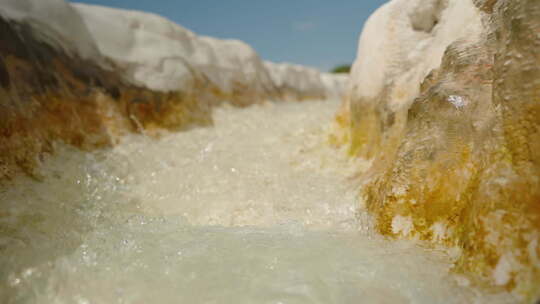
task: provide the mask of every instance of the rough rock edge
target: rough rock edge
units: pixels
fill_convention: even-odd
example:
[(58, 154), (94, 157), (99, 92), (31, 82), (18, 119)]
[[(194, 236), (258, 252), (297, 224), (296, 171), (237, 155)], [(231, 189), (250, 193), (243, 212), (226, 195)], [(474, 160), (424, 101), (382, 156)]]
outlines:
[[(39, 175), (35, 170), (45, 154), (53, 152), (54, 141), (62, 141), (87, 150), (114, 145), (128, 132), (137, 132), (158, 137), (162, 130), (179, 130), (194, 125), (211, 125), (211, 107), (225, 100), (237, 106), (243, 106), (269, 99), (284, 99), (291, 95), (288, 89), (279, 90), (271, 83), (261, 90), (252, 89), (249, 84), (227, 79), (231, 84), (226, 92), (202, 71), (195, 71), (178, 89), (170, 91), (153, 90), (127, 76), (122, 63), (102, 55), (75, 9), (62, 0), (51, 0), (47, 2), (30, 0), (13, 0), (0, 9), (0, 183), (22, 172), (39, 180)], [(327, 97), (325, 92), (296, 89), (293, 84), (294, 97), (300, 99), (318, 99)], [(52, 10), (55, 14), (68, 14), (67, 25), (58, 27), (55, 20), (48, 20), (47, 10)], [(160, 17), (154, 16), (173, 27), (180, 27)], [(79, 34), (72, 38), (71, 29), (75, 29)], [(202, 40), (216, 40), (204, 36)], [(120, 10), (113, 10), (119, 14), (125, 13)], [(145, 13), (136, 13), (144, 17)]]
[[(419, 82), (391, 83), (392, 75), (382, 75), (390, 89), (383, 87), (372, 96), (358, 97), (358, 79), (353, 78), (345, 111), (338, 116), (340, 125), (350, 127), (350, 133), (342, 136), (341, 141), (346, 140), (351, 144), (351, 154), (374, 159), (374, 166), (360, 179), (365, 185), (362, 195), (369, 209), (376, 217), (378, 230), (383, 234), (394, 237), (418, 238), (461, 249), (455, 269), (468, 275), (473, 282), (489, 288), (511, 290), (524, 297), (525, 303), (540, 297), (540, 247), (540, 146), (540, 109), (538, 101), (540, 94), (540, 34), (540, 6), (534, 0), (512, 1), (474, 1), (483, 14), (484, 33), (479, 39), (455, 41), (446, 48), (440, 64)], [(417, 88), (411, 99), (406, 99), (399, 107), (395, 107), (396, 95), (401, 86)], [(402, 229), (404, 218), (410, 222), (409, 229)], [(378, 12), (371, 17), (378, 23)]]
[[(116, 73), (102, 68), (92, 61), (66, 53), (63, 49), (54, 47), (36, 37), (34, 29), (29, 25), (0, 17), (0, 150), (0, 180), (8, 178), (21, 171), (35, 177), (33, 169), (39, 163), (43, 153), (52, 152), (52, 142), (58, 140), (86, 149), (109, 146), (117, 143), (120, 137), (127, 132), (139, 132), (143, 130), (148, 134), (156, 134), (159, 129), (173, 130), (187, 126), (192, 123), (203, 124), (211, 123), (208, 102), (204, 102), (204, 96), (195, 96), (193, 92), (158, 92), (129, 84)], [(201, 87), (201, 91), (209, 91), (202, 82), (193, 84), (194, 88)]]

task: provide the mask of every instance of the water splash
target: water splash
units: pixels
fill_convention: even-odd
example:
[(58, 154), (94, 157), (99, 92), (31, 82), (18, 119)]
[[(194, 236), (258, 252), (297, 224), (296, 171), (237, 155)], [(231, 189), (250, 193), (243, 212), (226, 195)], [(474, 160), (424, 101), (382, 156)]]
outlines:
[[(477, 299), (481, 302), (497, 303), (493, 297), (459, 285), (448, 272), (450, 260), (442, 251), (422, 249), (415, 242), (389, 242), (371, 233), (368, 216), (357, 208), (357, 191), (348, 180), (349, 175), (365, 167), (365, 163), (348, 161), (344, 151), (335, 150), (326, 143), (330, 125), (321, 123), (330, 121), (338, 103), (329, 101), (304, 104), (269, 104), (242, 109), (220, 108), (215, 113), (215, 127), (194, 129), (187, 132), (170, 134), (158, 141), (140, 136), (131, 136), (115, 148), (86, 154), (60, 144), (58, 156), (47, 160), (40, 174), (46, 177), (42, 183), (22, 177), (0, 192), (0, 200), (4, 206), (0, 215), (0, 298), (6, 303), (314, 303), (464, 303)], [(499, 294), (498, 303), (512, 302)]]

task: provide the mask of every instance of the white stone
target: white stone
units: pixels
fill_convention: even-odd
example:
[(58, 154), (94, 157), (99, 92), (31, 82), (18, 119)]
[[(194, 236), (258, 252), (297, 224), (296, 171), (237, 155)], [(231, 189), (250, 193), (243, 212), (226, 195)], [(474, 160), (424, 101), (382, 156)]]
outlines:
[(338, 99), (342, 98), (347, 89), (349, 81), (349, 74), (337, 74), (321, 73), (321, 79), (326, 89), (327, 93), (327, 97), (334, 99)]
[(265, 65), (269, 72), (275, 86), (283, 93), (292, 97), (301, 98), (306, 96), (297, 96), (300, 95), (305, 95), (308, 97), (333, 98), (341, 98), (347, 86), (348, 79), (348, 75), (322, 73), (313, 68), (287, 63), (280, 63), (264, 62)]
[(433, 235), (433, 239), (436, 241), (443, 241), (448, 238), (449, 234), (448, 228), (445, 222), (436, 222), (431, 226), (431, 230)]
[(253, 48), (240, 40), (224, 40), (198, 35), (162, 17), (149, 13), (130, 11), (85, 4), (74, 4), (75, 8), (79, 11), (102, 53), (126, 70), (129, 79), (155, 90), (168, 91), (186, 89), (193, 79), (204, 79), (209, 81), (224, 93), (231, 94), (236, 89), (244, 89), (260, 96), (277, 93), (276, 89), (285, 86), (308, 96), (337, 96), (343, 87), (343, 77), (324, 76), (329, 78), (323, 82), (320, 72), (311, 68), (294, 65), (279, 65), (278, 69), (268, 68), (269, 64), (264, 64)]
[(389, 104), (390, 109), (396, 110), (403, 106), (408, 106), (418, 94), (420, 84), (430, 71), (439, 67), (444, 52), (451, 43), (460, 40), (476, 41), (481, 35), (482, 29), (481, 14), (470, 0), (454, 1), (430, 0), (392, 0), (377, 10), (367, 21), (360, 37), (359, 41), (357, 57), (352, 67), (350, 93), (353, 100), (360, 98), (370, 98), (376, 100), (385, 88), (392, 86)]
[(495, 284), (500, 286), (505, 285), (510, 281), (511, 277), (511, 273), (514, 269), (513, 264), (515, 264), (515, 258), (510, 254), (505, 254), (499, 258), (499, 260), (493, 272), (493, 277)]
[(187, 87), (194, 76), (192, 66), (186, 61), (195, 51), (195, 34), (159, 16), (148, 13), (115, 9), (106, 7), (82, 4), (72, 4), (82, 17), (89, 29), (101, 53), (108, 58), (112, 60), (123, 69), (127, 78), (154, 90), (169, 91)]
[(396, 215), (392, 220), (392, 225), (391, 223), (393, 233), (396, 234), (404, 236), (409, 236), (412, 232), (414, 229), (414, 227), (412, 219), (410, 216), (406, 216)]
[(312, 98), (339, 97), (345, 88), (346, 77), (323, 74), (315, 69), (296, 65), (280, 64), (273, 68), (271, 64), (264, 64), (253, 48), (245, 43), (237, 40), (225, 40), (197, 35), (191, 31), (160, 16), (149, 13), (76, 3), (69, 3), (62, 0), (3, 0), (0, 9), (0, 15), (7, 19), (29, 24), (40, 39), (73, 55), (79, 55), (109, 69), (111, 61), (117, 70), (127, 81), (159, 91), (172, 91), (198, 89), (193, 86), (195, 81), (207, 82), (226, 94), (247, 93), (255, 98), (277, 98), (282, 92), (278, 89), (295, 92), (295, 98)]
[(67, 3), (63, 0), (2, 0), (0, 4), (0, 15), (7, 19), (25, 23), (31, 26), (35, 31), (39, 38), (53, 46), (62, 48), (70, 53), (74, 52), (83, 57), (98, 60), (99, 53), (93, 40), (80, 15)]

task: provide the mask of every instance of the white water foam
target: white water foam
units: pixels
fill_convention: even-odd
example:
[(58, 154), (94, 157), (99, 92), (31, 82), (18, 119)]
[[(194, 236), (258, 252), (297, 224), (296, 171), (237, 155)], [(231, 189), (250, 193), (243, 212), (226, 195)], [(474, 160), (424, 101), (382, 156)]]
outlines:
[(193, 129), (154, 140), (140, 136), (129, 136), (123, 144), (108, 150), (84, 153), (59, 144), (57, 156), (46, 161), (40, 174), (43, 181), (20, 176), (10, 187), (0, 190), (0, 299), (5, 303), (371, 303), (513, 303), (507, 296), (481, 294), (471, 288), (459, 286), (449, 273), (450, 261), (441, 251), (423, 249), (413, 242), (385, 240), (370, 232), (368, 216), (358, 208), (357, 191), (349, 177), (366, 163), (347, 161), (343, 151), (331, 149), (326, 140), (331, 120), (339, 102), (322, 101), (306, 103), (271, 103), (242, 109), (223, 107), (215, 110), (215, 127)]

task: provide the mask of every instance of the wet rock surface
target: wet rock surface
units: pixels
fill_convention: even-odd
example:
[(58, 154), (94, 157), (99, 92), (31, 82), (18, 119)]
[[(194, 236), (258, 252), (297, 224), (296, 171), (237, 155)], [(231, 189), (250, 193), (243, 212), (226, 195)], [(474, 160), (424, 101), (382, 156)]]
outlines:
[[(353, 69), (352, 89), (349, 110), (351, 154), (375, 159), (370, 172), (361, 176), (363, 185), (362, 196), (369, 210), (376, 215), (378, 230), (388, 236), (426, 239), (462, 250), (455, 269), (466, 273), (478, 284), (512, 290), (530, 300), (538, 297), (540, 282), (538, 253), (540, 206), (539, 186), (540, 168), (536, 157), (540, 116), (538, 111), (539, 57), (540, 38), (537, 34), (540, 28), (540, 7), (536, 1), (478, 1), (474, 3), (447, 1), (440, 15), (440, 21), (431, 29), (432, 35), (417, 34), (415, 27), (400, 29), (392, 33), (407, 41), (411, 59), (424, 51), (424, 58), (441, 58), (429, 65), (422, 59), (405, 64), (398, 59), (405, 56), (382, 38), (387, 47), (388, 62), (396, 62), (396, 66), (388, 65), (379, 82), (363, 83), (363, 75), (369, 75), (368, 58), (359, 58)], [(404, 1), (394, 1), (373, 16), (371, 23), (380, 26), (398, 26), (400, 18), (408, 19), (410, 15), (396, 11), (395, 7), (408, 6), (414, 9), (415, 4)], [(475, 21), (464, 26), (473, 26), (468, 35), (453, 29), (453, 23), (462, 22), (458, 15), (472, 17)], [(370, 46), (370, 28), (369, 23), (360, 42)], [(399, 14), (398, 19), (383, 19), (391, 14)]]
[(158, 92), (130, 84), (115, 72), (101, 67), (93, 61), (69, 54), (54, 46), (48, 44), (39, 39), (32, 28), (24, 24), (1, 18), (0, 23), (2, 74), (0, 125), (0, 179), (6, 178), (21, 170), (29, 174), (37, 164), (42, 153), (51, 152), (51, 141), (60, 140), (84, 149), (90, 149), (114, 144), (122, 134), (148, 128), (150, 133), (153, 128), (174, 129), (184, 127), (190, 123), (210, 123), (210, 118), (205, 101), (196, 102), (194, 96), (184, 92)]
[(432, 249), (423, 247), (421, 242), (388, 240), (373, 231), (365, 209), (357, 208), (356, 188), (348, 176), (367, 166), (364, 161), (347, 159), (345, 149), (334, 149), (327, 144), (331, 118), (339, 104), (338, 100), (256, 105), (240, 109), (225, 105), (214, 110), (215, 126), (167, 134), (158, 140), (135, 134), (125, 136), (124, 142), (110, 149), (83, 152), (66, 145), (59, 145), (57, 155), (47, 158), (40, 170), (45, 177), (43, 183), (21, 175), (8, 188), (0, 190), (3, 216), (0, 225), (0, 302), (5, 303), (142, 303), (344, 303), (516, 303), (515, 297), (504, 293), (491, 293), (467, 285), (467, 280), (448, 272), (452, 259), (442, 248)]
[[(87, 150), (117, 144), (124, 134), (135, 132), (157, 137), (162, 130), (181, 130), (193, 125), (211, 125), (211, 107), (225, 101), (240, 107), (287, 95), (290, 88), (300, 99), (321, 98), (340, 91), (347, 79), (321, 82), (322, 73), (302, 67), (296, 78), (306, 78), (308, 83), (315, 81), (315, 85), (298, 87), (298, 80), (282, 91), (276, 87), (259, 57), (248, 45), (239, 41), (228, 41), (199, 36), (157, 15), (92, 6), (73, 5), (60, 0), (34, 1), (6, 1), (0, 9), (0, 117), (0, 181), (22, 172), (38, 178), (33, 172), (43, 154), (52, 152), (51, 142), (59, 140)], [(63, 19), (64, 26), (57, 21)]]

